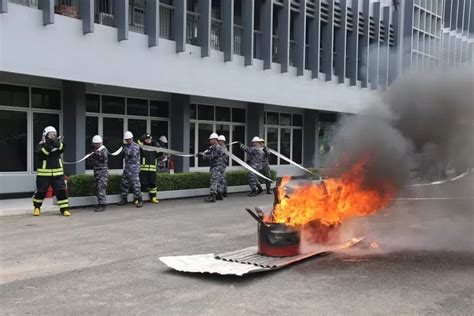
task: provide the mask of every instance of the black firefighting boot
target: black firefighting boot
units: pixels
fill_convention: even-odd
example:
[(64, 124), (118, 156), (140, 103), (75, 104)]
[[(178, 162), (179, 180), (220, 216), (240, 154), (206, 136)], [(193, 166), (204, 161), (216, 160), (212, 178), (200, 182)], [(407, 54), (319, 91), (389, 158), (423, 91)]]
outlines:
[(135, 199), (134, 204), (135, 204), (137, 208), (139, 208), (143, 207), (143, 202), (142, 197), (139, 197)]
[(257, 195), (258, 194), (256, 190), (252, 190), (248, 195), (249, 197), (253, 197)]
[(216, 202), (216, 194), (214, 193), (212, 193), (204, 199), (205, 202), (212, 203)]
[(258, 188), (257, 195), (263, 192), (263, 190), (261, 186), (259, 185), (256, 187)]
[(96, 207), (95, 212), (101, 212), (105, 211), (106, 207), (106, 205), (100, 204)]
[(223, 200), (223, 194), (220, 192), (218, 192), (216, 196), (216, 200)]
[(271, 186), (272, 185), (268, 184), (266, 186), (266, 194), (272, 194), (271, 191)]
[(116, 204), (119, 205), (126, 205), (128, 203), (127, 198), (128, 197), (122, 197), (121, 201)]

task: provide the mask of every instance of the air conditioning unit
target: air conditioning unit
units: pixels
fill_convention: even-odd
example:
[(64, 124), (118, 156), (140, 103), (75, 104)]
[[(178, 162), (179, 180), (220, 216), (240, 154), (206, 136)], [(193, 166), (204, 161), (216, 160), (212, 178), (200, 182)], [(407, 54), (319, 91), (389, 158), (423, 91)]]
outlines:
[(104, 25), (113, 27), (115, 26), (114, 19), (114, 15), (102, 12), (99, 12), (98, 17), (98, 23)]

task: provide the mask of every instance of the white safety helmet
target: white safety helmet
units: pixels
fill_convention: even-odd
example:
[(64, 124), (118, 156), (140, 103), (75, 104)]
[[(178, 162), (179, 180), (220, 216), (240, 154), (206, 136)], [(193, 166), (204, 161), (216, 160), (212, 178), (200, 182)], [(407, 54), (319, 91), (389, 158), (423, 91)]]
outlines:
[(261, 142), (261, 141), (260, 137), (256, 136), (254, 137), (253, 137), (251, 142), (253, 143), (254, 142)]
[(102, 136), (96, 135), (92, 138), (92, 143), (96, 144), (98, 143), (102, 143), (103, 141), (101, 137)]
[(57, 133), (57, 130), (52, 126), (48, 126), (44, 129), (43, 133), (43, 137), (45, 137), (49, 134), (48, 133), (52, 132)]
[(128, 131), (127, 130), (124, 134), (124, 140), (131, 139), (133, 138), (133, 136), (132, 132)]
[(209, 137), (209, 139), (218, 139), (219, 137), (217, 133), (212, 133)]
[(162, 135), (163, 136), (160, 136), (158, 140), (161, 141), (161, 142), (166, 144), (167, 143), (168, 143), (166, 136)]
[(224, 141), (225, 143), (226, 139), (224, 135), (220, 135), (219, 134), (218, 141)]

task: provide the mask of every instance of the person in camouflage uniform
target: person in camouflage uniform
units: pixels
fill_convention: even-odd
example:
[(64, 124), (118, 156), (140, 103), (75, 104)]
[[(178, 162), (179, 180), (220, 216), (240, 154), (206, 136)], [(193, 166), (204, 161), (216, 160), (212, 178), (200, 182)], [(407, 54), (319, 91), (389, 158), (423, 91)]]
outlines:
[(95, 135), (92, 140), (94, 148), (93, 154), (89, 157), (93, 165), (95, 184), (96, 193), (98, 202), (95, 212), (100, 212), (105, 211), (106, 205), (106, 194), (108, 182), (108, 152), (107, 147), (103, 146), (102, 139), (99, 135)]
[[(270, 179), (271, 177), (271, 171), (269, 161), (269, 157), (271, 154), (268, 149), (266, 145), (264, 139), (261, 139), (261, 144), (264, 155), (263, 154), (262, 167), (262, 174), (268, 178)], [(266, 189), (266, 193), (268, 194), (272, 194), (271, 191), (271, 183), (269, 180), (265, 180)]]
[[(219, 164), (221, 175), (221, 181), (219, 185), (218, 190), (217, 199), (222, 199), (222, 197), (226, 197), (228, 196), (227, 187), (227, 183), (225, 177), (225, 171), (228, 165), (229, 161), (229, 157), (224, 152), (222, 156), (222, 158)], [(224, 149), (226, 145), (225, 146), (226, 139), (224, 135), (219, 135), (218, 140), (218, 144)]]
[[(162, 152), (158, 154), (157, 165), (158, 171), (161, 173), (168, 173), (169, 161), (171, 157), (172, 156), (168, 153), (164, 153)], [(163, 148), (167, 148), (168, 143), (167, 138), (167, 137), (163, 135), (159, 137), (157, 144), (157, 146)]]
[[(249, 147), (244, 144), (241, 144), (240, 146), (242, 150), (249, 154), (250, 158), (250, 166), (257, 171), (260, 172), (262, 171), (262, 165), (264, 153), (261, 147), (261, 139), (257, 136), (252, 139), (252, 145), (253, 146)], [(248, 180), (251, 191), (247, 196), (255, 196), (263, 192), (263, 190), (256, 174), (250, 171), (248, 178)]]
[[(210, 170), (211, 174), (210, 183), (210, 195), (204, 199), (207, 202), (215, 202), (219, 191), (218, 189), (221, 182), (222, 174), (220, 170), (221, 169), (220, 165), (223, 163), (221, 161), (224, 154), (222, 149), (218, 143), (218, 136), (216, 133), (212, 133), (209, 138), (210, 145), (209, 149), (204, 152), (199, 154), (204, 159), (210, 162)], [(219, 198), (222, 199), (222, 197)]]
[(127, 198), (130, 186), (132, 186), (134, 195), (134, 203), (138, 208), (143, 206), (141, 191), (141, 186), (139, 177), (140, 169), (140, 149), (138, 145), (133, 141), (133, 134), (128, 130), (124, 135), (125, 144), (123, 146), (123, 152), (125, 163), (125, 165), (121, 179), (120, 184), (122, 198), (118, 205), (123, 205), (127, 204)]

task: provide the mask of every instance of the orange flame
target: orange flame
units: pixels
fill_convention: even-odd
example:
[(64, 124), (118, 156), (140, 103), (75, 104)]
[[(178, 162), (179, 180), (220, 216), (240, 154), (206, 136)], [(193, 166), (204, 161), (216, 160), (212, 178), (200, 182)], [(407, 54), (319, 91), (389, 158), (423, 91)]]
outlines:
[(286, 194), (284, 186), (290, 181), (292, 177), (283, 177), (282, 184), (278, 189), (281, 203), (275, 205), (273, 212), (273, 221), (279, 223), (285, 223), (292, 226), (300, 226), (313, 221), (318, 221), (325, 225), (338, 225), (348, 218), (358, 216), (365, 216), (373, 214), (379, 210), (388, 206), (395, 195), (397, 191), (395, 185), (388, 181), (381, 182), (376, 188), (370, 188), (363, 185), (366, 175), (365, 166), (369, 159), (365, 159), (356, 163), (346, 172), (342, 174), (340, 178), (332, 178), (325, 180), (323, 184), (314, 184), (294, 187), (296, 188), (289, 198)]

